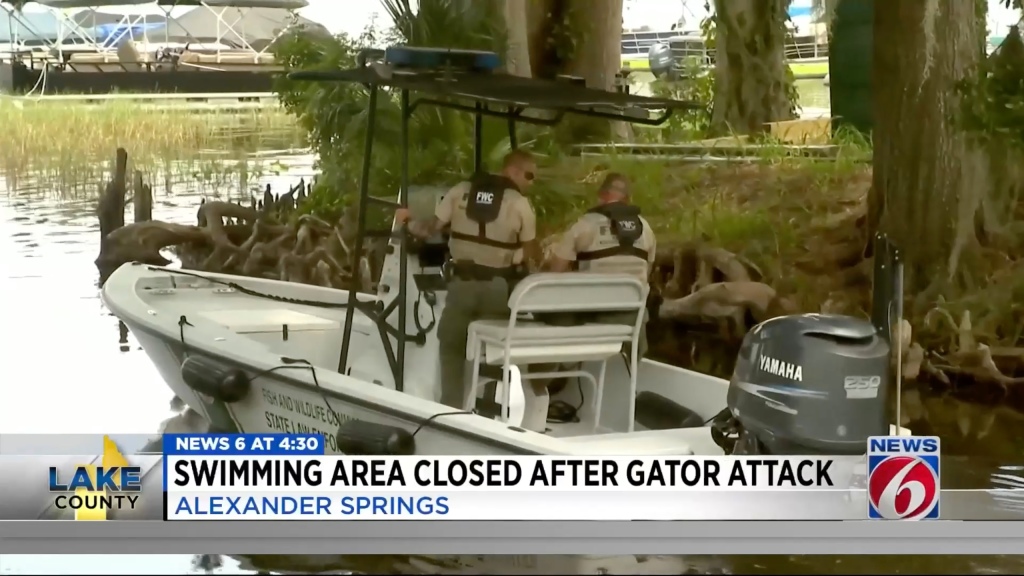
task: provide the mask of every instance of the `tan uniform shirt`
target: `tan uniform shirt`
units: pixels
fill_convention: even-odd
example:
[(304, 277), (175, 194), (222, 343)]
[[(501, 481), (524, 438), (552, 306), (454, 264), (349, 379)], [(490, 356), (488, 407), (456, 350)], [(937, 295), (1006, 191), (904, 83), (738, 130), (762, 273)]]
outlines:
[[(606, 216), (595, 213), (586, 213), (570, 228), (554, 246), (553, 253), (558, 258), (572, 262), (576, 261), (579, 253), (591, 252), (619, 246), (619, 241), (611, 229), (611, 222)], [(649, 224), (644, 218), (640, 217), (643, 227), (642, 236), (633, 244), (636, 248), (648, 252), (646, 261), (634, 255), (616, 255), (593, 260), (579, 262), (579, 271), (612, 274), (627, 274), (634, 275), (647, 283), (650, 270), (655, 260), (656, 242), (655, 236)]]
[[(533, 241), (536, 237), (536, 217), (531, 205), (526, 197), (516, 190), (505, 189), (498, 217), (486, 225), (486, 237), (495, 241), (509, 243)], [(471, 186), (469, 182), (462, 182), (451, 189), (443, 198), (436, 208), (435, 215), (443, 224), (450, 224), (452, 232), (475, 236), (479, 234), (479, 224), (468, 217), (466, 210)], [(496, 268), (510, 267), (514, 264), (517, 250), (481, 244), (467, 240), (452, 238), (448, 243), (453, 261), (468, 260), (480, 265)]]

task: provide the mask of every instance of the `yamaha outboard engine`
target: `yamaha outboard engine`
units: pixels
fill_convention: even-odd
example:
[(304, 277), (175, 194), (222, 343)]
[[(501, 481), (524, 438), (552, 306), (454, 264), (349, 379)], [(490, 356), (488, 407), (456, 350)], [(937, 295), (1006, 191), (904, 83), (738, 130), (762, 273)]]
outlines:
[(674, 71), (674, 61), (670, 46), (663, 43), (655, 43), (649, 50), (648, 56), (650, 72), (657, 78), (661, 78), (670, 77)]
[(799, 455), (816, 454), (861, 454), (865, 452), (867, 437), (887, 434), (887, 398), (890, 349), (888, 342), (869, 321), (838, 315), (805, 314), (775, 318), (760, 324), (750, 331), (744, 340), (728, 391), (727, 410), (715, 418), (713, 434), (720, 447), (735, 455), (750, 454)]

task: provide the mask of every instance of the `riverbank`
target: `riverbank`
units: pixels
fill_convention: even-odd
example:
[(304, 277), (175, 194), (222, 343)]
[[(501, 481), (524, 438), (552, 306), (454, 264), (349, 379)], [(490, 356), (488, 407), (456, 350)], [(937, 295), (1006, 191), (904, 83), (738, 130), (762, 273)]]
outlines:
[[(667, 158), (624, 156), (600, 158), (552, 157), (541, 165), (537, 186), (531, 192), (541, 234), (551, 240), (593, 202), (594, 187), (610, 169), (626, 174), (633, 182), (634, 198), (658, 235), (658, 265), (652, 276), (652, 294), (659, 313), (648, 326), (651, 355), (665, 362), (722, 377), (729, 377), (741, 337), (758, 322), (780, 314), (802, 312), (831, 313), (866, 317), (870, 308), (872, 262), (862, 256), (868, 240), (865, 224), (872, 169), (864, 159), (868, 151), (847, 142), (837, 146), (829, 158), (792, 156), (792, 149), (781, 146), (750, 147), (746, 161), (692, 162)], [(308, 187), (291, 182), (274, 195), (260, 196), (264, 209), (249, 208), (250, 197), (242, 197), (243, 207), (219, 201), (195, 206), (206, 226), (232, 224), (228, 248), (216, 233), (203, 235), (151, 222), (121, 229), (102, 262), (109, 268), (129, 259), (160, 263), (162, 249), (179, 245), (178, 254), (187, 267), (214, 272), (262, 276), (373, 292), (373, 282), (347, 285), (354, 266), (379, 271), (382, 251), (351, 255), (332, 240), (354, 234), (350, 219), (339, 213), (316, 210), (325, 193), (336, 197), (336, 191), (320, 190), (307, 198)], [(905, 386), (946, 389), (964, 399), (1024, 410), (1024, 393), (1006, 381), (1024, 374), (1024, 358), (1018, 341), (1000, 340), (983, 334), (963, 333), (960, 322), (938, 322), (936, 318), (961, 319), (976, 299), (934, 305), (925, 316), (907, 318), (912, 328), (903, 341)], [(1012, 291), (1000, 280), (982, 290), (987, 304), (1007, 312), (1005, 319), (991, 319), (1007, 325), (1024, 321), (1013, 314)], [(1024, 263), (1008, 257), (1006, 282)], [(266, 225), (258, 230), (239, 224), (260, 218)], [(957, 338), (973, 347), (947, 347), (945, 343)], [(988, 357), (986, 370), (974, 369), (980, 357)], [(312, 238), (299, 253), (296, 237)], [(318, 218), (302, 219), (297, 216), (314, 210)], [(1016, 334), (1013, 330), (999, 330), (995, 333)]]

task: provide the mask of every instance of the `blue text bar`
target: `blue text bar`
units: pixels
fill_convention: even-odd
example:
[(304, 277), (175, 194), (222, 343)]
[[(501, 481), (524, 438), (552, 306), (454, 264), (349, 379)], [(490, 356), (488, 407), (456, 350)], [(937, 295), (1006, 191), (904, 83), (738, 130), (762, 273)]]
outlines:
[(191, 455), (196, 456), (219, 455), (225, 456), (246, 455), (324, 455), (324, 437), (319, 434), (163, 434), (163, 452), (164, 456), (179, 455)]

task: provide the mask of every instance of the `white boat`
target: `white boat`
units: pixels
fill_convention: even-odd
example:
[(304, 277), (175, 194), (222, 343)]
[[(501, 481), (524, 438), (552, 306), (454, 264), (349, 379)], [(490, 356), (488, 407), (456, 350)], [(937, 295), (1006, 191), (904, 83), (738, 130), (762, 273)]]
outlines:
[[(816, 315), (785, 317), (762, 324), (741, 357), (733, 391), (728, 381), (648, 359), (634, 363), (621, 353), (624, 343), (634, 351), (648, 297), (646, 285), (628, 276), (575, 273), (530, 275), (511, 294), (509, 319), (473, 323), (466, 352), (475, 384), (462, 411), (441, 405), (436, 321), (445, 306), (446, 241), (438, 239), (413, 247), (404, 234), (393, 234), (375, 295), (294, 283), (125, 263), (106, 280), (101, 293), (105, 305), (127, 325), (173, 391), (217, 430), (252, 433), (323, 433), (330, 452), (354, 454), (486, 455), (541, 454), (594, 455), (705, 455), (767, 453), (833, 453), (866, 448), (866, 436), (887, 432), (885, 409), (889, 347), (879, 328), (864, 320)], [(490, 114), (523, 121), (523, 108), (596, 115), (634, 122), (650, 117), (637, 111), (688, 107), (689, 103), (588, 89), (571, 82), (513, 78), (469, 70), (495, 67), (490, 54), (398, 47), (364, 54), (362, 67), (342, 72), (293, 74), (294, 79), (349, 81), (432, 96), (432, 89), (490, 105)], [(557, 363), (574, 382), (552, 393), (551, 403), (571, 407), (569, 418), (549, 422), (546, 433), (523, 430), (523, 379), (552, 376), (525, 367)], [(809, 357), (793, 343), (804, 335), (833, 349), (855, 340), (861, 369), (878, 373), (868, 390), (856, 390), (860, 402), (847, 420), (831, 411), (844, 408), (851, 393), (829, 395), (817, 389), (835, 384), (842, 391), (843, 358)], [(487, 574), (553, 570), (597, 574), (614, 564), (616, 573), (681, 573), (682, 559), (665, 557), (663, 567), (633, 557), (615, 560), (574, 557), (557, 567), (534, 559), (532, 568), (478, 567)], [(790, 429), (749, 430), (728, 410), (745, 401), (753, 414), (768, 411), (800, 429), (793, 405), (828, 410), (830, 428), (816, 438), (795, 437)], [(593, 312), (628, 309), (638, 314), (635, 325), (552, 326), (529, 317), (540, 312)], [(369, 197), (364, 179), (355, 253), (361, 253), (369, 204), (390, 202)], [(437, 83), (435, 70), (446, 65), (449, 82)], [(417, 203), (431, 213), (435, 201), (421, 198)], [(400, 195), (401, 205), (411, 205), (408, 187)], [(495, 377), (485, 378), (486, 366), (499, 369)], [(490, 415), (484, 407), (490, 400), (499, 407)], [(509, 137), (515, 146), (514, 122)]]

